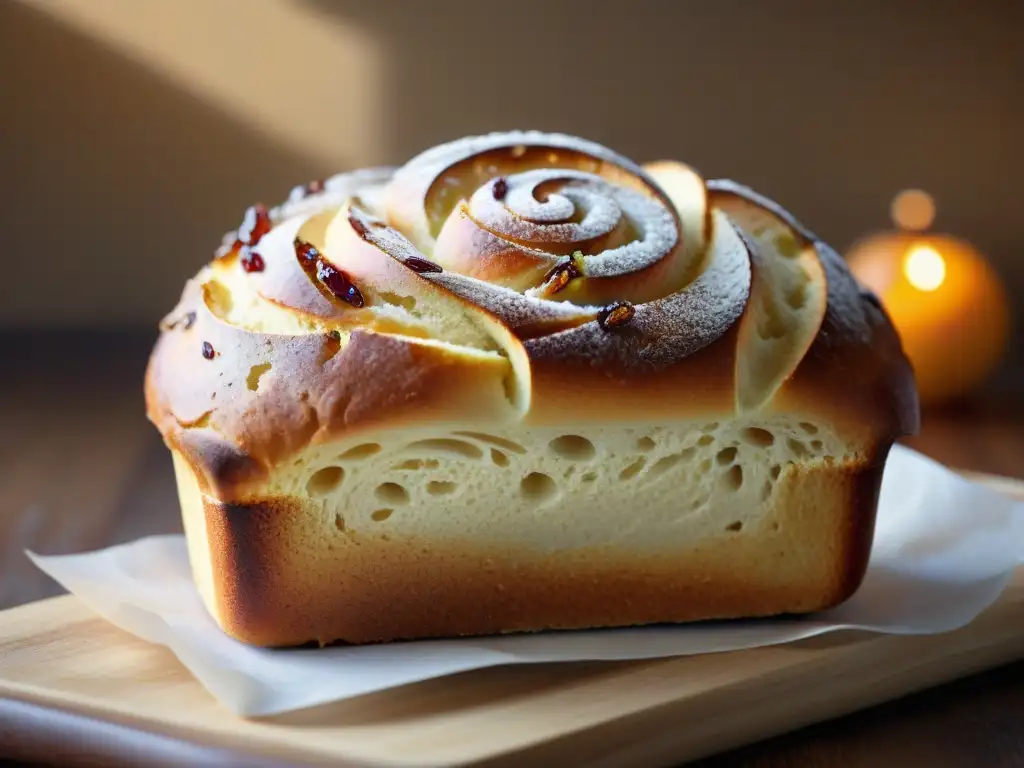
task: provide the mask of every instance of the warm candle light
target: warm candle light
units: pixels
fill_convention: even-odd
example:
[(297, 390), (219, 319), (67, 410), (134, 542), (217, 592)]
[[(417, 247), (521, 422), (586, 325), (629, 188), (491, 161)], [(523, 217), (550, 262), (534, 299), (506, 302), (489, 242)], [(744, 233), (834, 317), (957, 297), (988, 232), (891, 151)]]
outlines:
[(936, 290), (942, 285), (946, 277), (946, 267), (945, 260), (933, 246), (921, 244), (914, 246), (909, 250), (904, 262), (904, 272), (909, 282), (916, 288), (922, 291), (929, 292)]
[(877, 294), (901, 337), (905, 351), (914, 368), (922, 404), (938, 404), (974, 390), (998, 364), (1007, 345), (1009, 326), (1009, 303), (997, 274), (970, 244), (952, 236), (920, 231), (930, 226), (936, 211), (931, 196), (920, 190), (904, 190), (892, 201), (891, 212), (899, 231), (873, 235), (857, 243), (847, 255), (851, 269), (860, 282)]

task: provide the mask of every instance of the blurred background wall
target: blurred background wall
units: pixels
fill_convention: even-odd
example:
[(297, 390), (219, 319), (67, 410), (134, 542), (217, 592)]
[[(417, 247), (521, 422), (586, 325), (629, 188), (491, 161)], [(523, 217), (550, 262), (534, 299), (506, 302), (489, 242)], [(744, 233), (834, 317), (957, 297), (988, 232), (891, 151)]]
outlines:
[[(1024, 4), (1018, 0), (861, 0), (851, 3), (793, 0), (644, 1), (298, 0), (45, 0), (24, 2), (0, 2), (0, 180), (5, 198), (0, 214), (0, 327), (117, 328), (151, 332), (182, 286), (254, 200), (279, 201), (293, 184), (362, 165), (399, 163), (420, 149), (464, 134), (520, 127), (565, 131), (601, 141), (640, 161), (668, 157), (686, 160), (708, 175), (734, 177), (780, 200), (840, 250), (872, 231), (888, 228), (889, 200), (904, 187), (921, 187), (933, 195), (939, 208), (935, 227), (967, 239), (985, 253), (1011, 291), (1020, 329), (1024, 278), (1021, 177), (1024, 167)], [(1016, 342), (993, 387), (1013, 391), (1024, 378), (1024, 355)]]

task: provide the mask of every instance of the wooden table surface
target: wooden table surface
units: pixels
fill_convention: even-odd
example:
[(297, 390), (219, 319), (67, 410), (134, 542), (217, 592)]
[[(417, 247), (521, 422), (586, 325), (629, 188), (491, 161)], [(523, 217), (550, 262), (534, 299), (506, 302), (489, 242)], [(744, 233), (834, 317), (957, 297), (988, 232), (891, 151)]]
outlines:
[[(77, 333), (0, 334), (0, 473), (0, 609), (61, 593), (60, 589), (31, 565), (21, 552), (27, 547), (46, 554), (70, 553), (127, 541), (152, 533), (181, 531), (170, 463), (158, 436), (144, 418), (140, 387), (150, 337)], [(900, 764), (940, 766), (1024, 766), (1024, 663), (1019, 663), (830, 722), (817, 725), (701, 762), (705, 768), (812, 766), (831, 768)], [(0, 700), (0, 756), (54, 764), (137, 763), (141, 754), (147, 764), (224, 764), (227, 755), (141, 734), (102, 730), (95, 724), (70, 722), (57, 713), (31, 710)], [(906, 443), (952, 467), (1014, 477), (1024, 476), (1024, 410), (1019, 403), (981, 401), (942, 413), (926, 413), (921, 434)], [(55, 752), (48, 734), (58, 729), (71, 746)]]

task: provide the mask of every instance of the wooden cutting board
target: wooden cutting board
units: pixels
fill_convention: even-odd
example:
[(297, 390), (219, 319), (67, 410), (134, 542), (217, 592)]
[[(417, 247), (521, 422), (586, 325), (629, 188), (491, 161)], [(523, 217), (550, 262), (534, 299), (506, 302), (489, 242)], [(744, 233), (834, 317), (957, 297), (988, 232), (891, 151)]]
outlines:
[[(0, 612), (0, 737), (12, 706), (43, 705), (54, 715), (68, 713), (88, 716), (74, 728), (118, 726), (281, 762), (363, 765), (673, 765), (804, 726), (1024, 657), (1024, 572), (1021, 568), (1000, 601), (966, 628), (939, 636), (905, 637), (842, 633), (778, 647), (657, 661), (516, 666), (470, 672), (276, 717), (249, 720), (236, 717), (217, 704), (166, 649), (147, 644), (97, 618), (70, 595)], [(1024, 498), (1024, 482), (975, 476), (1000, 491)]]

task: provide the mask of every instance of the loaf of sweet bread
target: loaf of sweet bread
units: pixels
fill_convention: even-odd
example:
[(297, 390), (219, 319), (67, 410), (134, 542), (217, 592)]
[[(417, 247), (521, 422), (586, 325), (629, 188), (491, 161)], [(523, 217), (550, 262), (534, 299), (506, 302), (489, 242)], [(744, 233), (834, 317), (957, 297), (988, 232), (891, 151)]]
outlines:
[(299, 187), (278, 207), (252, 206), (164, 321), (146, 374), (147, 411), (172, 453), (194, 579), (211, 614), (228, 635), (264, 647), (635, 625), (811, 612), (841, 603), (857, 589), (866, 567), (884, 463), (893, 441), (918, 429), (915, 381), (893, 328), (874, 296), (860, 290), (837, 254), (777, 204), (735, 182), (706, 180), (681, 162), (658, 162), (642, 167), (603, 146), (566, 135), (514, 131), (469, 138), (431, 148), (400, 167), (362, 170)]

